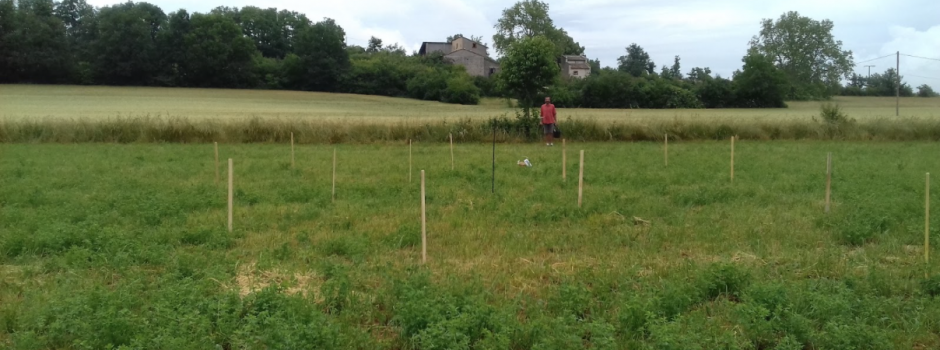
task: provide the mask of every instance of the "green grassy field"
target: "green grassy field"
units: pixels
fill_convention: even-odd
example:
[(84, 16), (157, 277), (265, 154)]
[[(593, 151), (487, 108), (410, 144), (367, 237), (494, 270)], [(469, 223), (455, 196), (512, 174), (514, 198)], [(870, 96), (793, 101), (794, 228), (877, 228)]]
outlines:
[[(405, 99), (358, 95), (280, 91), (123, 87), (55, 86), (29, 85), (0, 85), (0, 119), (43, 118), (70, 118), (157, 117), (234, 120), (257, 117), (327, 121), (388, 122), (471, 119), (487, 119), (504, 114), (513, 115), (513, 111), (503, 100), (489, 99), (479, 106), (463, 106)], [(630, 122), (665, 119), (694, 120), (705, 118), (748, 120), (772, 118), (806, 120), (818, 114), (820, 102), (791, 102), (788, 109), (615, 110), (595, 109), (559, 109), (559, 117), (608, 122)], [(833, 102), (840, 104), (851, 116), (860, 120), (895, 116), (895, 98), (871, 98), (837, 97)], [(902, 117), (940, 118), (940, 98), (902, 98)]]
[[(221, 157), (235, 159), (235, 231), (225, 232), (226, 186), (214, 181), (212, 146), (167, 144), (2, 145), (0, 153), (0, 347), (15, 349), (134, 349), (356, 348), (361, 349), (924, 349), (940, 347), (940, 281), (936, 263), (924, 264), (924, 174), (940, 170), (934, 142), (738, 142), (734, 182), (730, 183), (728, 142), (671, 142), (669, 167), (664, 167), (661, 145), (652, 143), (568, 143), (567, 181), (561, 181), (561, 147), (497, 145), (496, 194), (490, 193), (490, 145), (457, 143), (456, 170), (451, 170), (449, 148), (438, 143), (415, 143), (413, 179), (409, 182), (408, 147), (402, 143), (338, 146), (336, 201), (331, 203), (332, 146), (297, 146), (295, 169), (291, 169), (287, 144), (220, 144)], [(428, 263), (421, 265), (418, 170), (427, 171)], [(825, 152), (833, 152), (833, 211), (823, 214)], [(577, 208), (578, 150), (585, 150), (584, 206)], [(940, 215), (932, 215), (932, 246), (936, 246)], [(514, 163), (527, 156), (535, 167), (519, 168)]]

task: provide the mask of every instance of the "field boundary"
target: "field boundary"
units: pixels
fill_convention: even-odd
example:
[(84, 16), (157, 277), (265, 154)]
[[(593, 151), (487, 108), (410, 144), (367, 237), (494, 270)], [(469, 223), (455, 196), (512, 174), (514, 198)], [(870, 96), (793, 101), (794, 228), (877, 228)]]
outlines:
[[(293, 133), (298, 144), (358, 144), (413, 141), (447, 143), (452, 135), (455, 142), (491, 142), (494, 128), (497, 128), (497, 142), (522, 142), (538, 139), (538, 124), (504, 116), (484, 121), (468, 119), (452, 121), (381, 123), (265, 118), (238, 120), (143, 117), (118, 117), (106, 119), (72, 119), (50, 118), (10, 120), (0, 121), (0, 143), (289, 143)], [(840, 140), (855, 141), (878, 140), (887, 141), (940, 140), (940, 120), (904, 117), (830, 123), (811, 119), (773, 119), (681, 120), (608, 122), (591, 120), (562, 120), (558, 125), (567, 140), (587, 142), (624, 141), (662, 142), (664, 135), (668, 135), (673, 141), (720, 140), (735, 136), (743, 140)]]

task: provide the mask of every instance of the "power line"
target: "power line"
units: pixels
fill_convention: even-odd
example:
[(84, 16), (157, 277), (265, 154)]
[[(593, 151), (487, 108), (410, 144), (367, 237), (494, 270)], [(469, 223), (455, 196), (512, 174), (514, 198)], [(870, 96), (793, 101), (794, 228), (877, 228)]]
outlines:
[(935, 58), (931, 58), (918, 56), (906, 54), (900, 54), (904, 56), (916, 58), (930, 60), (936, 61), (940, 61), (940, 59)]
[(884, 56), (868, 60), (859, 62), (856, 62), (856, 65), (873, 61), (881, 59), (886, 58), (893, 56), (895, 56), (895, 54), (891, 54)]
[(906, 77), (913, 77), (925, 79), (940, 80), (940, 78), (933, 77), (929, 77), (913, 75), (907, 74)]

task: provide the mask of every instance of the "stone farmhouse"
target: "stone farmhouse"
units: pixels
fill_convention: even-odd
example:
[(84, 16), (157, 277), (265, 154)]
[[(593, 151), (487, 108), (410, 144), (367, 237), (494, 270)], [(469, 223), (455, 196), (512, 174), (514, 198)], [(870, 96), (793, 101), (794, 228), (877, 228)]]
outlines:
[[(467, 72), (472, 76), (490, 77), (499, 71), (499, 63), (488, 55), (487, 47), (479, 43), (463, 37), (459, 37), (450, 42), (423, 42), (418, 55), (425, 56), (435, 53), (441, 53), (446, 61), (464, 66)], [(590, 75), (591, 69), (587, 57), (582, 55), (564, 55), (557, 60), (561, 69), (562, 78), (584, 78)]]
[(445, 60), (465, 67), (470, 76), (476, 76), (489, 77), (499, 71), (499, 65), (497, 61), (489, 57), (486, 46), (466, 38), (458, 37), (449, 43), (441, 42), (423, 42), (419, 51), (419, 55), (424, 56), (435, 53), (439, 53), (443, 54)]
[(591, 74), (591, 68), (586, 56), (576, 55), (566, 55), (559, 58), (559, 64), (561, 68), (561, 73), (564, 78), (578, 78), (582, 79), (585, 78)]

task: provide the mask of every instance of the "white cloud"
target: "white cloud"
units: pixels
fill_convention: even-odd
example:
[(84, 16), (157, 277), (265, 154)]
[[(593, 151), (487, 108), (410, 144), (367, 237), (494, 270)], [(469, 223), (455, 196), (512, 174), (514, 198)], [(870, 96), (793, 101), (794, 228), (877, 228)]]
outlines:
[[(892, 40), (882, 46), (881, 53), (885, 55), (900, 51), (900, 72), (907, 82), (914, 87), (924, 84), (930, 85), (936, 88), (940, 88), (940, 24), (923, 31), (919, 31), (913, 28), (897, 26), (893, 26), (889, 30)], [(928, 58), (939, 59), (935, 60), (905, 56), (910, 55)], [(896, 62), (885, 62), (886, 66), (890, 67)]]

